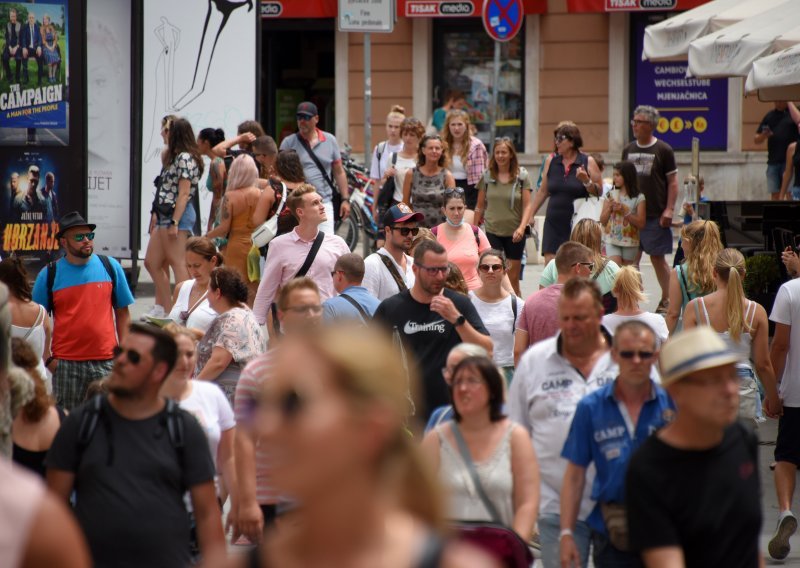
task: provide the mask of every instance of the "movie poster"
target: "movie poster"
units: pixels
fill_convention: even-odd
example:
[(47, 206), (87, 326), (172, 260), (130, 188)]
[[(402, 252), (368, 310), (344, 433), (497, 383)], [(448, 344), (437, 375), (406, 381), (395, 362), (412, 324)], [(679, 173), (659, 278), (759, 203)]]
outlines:
[[(0, 42), (2, 46), (2, 75), (0, 79), (0, 144), (9, 145), (25, 144), (48, 145), (69, 145), (68, 124), (68, 88), (69, 82), (67, 0), (48, 0), (44, 3), (12, 2), (0, 1)], [(35, 133), (27, 129), (38, 129)]]
[(2, 243), (0, 254), (4, 257), (13, 252), (22, 255), (46, 260), (51, 252), (59, 249), (55, 236), (58, 230), (58, 222), (62, 215), (78, 208), (79, 200), (68, 191), (62, 191), (69, 164), (69, 153), (59, 149), (34, 150), (20, 149), (4, 149), (0, 161), (0, 181), (2, 189), (2, 200), (0, 204), (0, 232)]

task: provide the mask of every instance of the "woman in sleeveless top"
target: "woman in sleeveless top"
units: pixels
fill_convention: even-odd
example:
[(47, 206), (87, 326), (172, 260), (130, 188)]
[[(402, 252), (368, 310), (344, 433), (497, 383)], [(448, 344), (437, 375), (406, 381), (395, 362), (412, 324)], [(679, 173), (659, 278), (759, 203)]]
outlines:
[(779, 198), (781, 200), (787, 199), (800, 200), (800, 144), (793, 142), (788, 146), (786, 157), (786, 165), (783, 176)]
[(548, 157), (543, 168), (542, 184), (533, 201), (533, 210), (532, 217), (536, 215), (546, 198), (550, 197), (546, 212), (542, 242), (542, 250), (547, 264), (554, 257), (559, 246), (569, 240), (575, 199), (602, 195), (602, 181), (600, 171), (595, 161), (592, 157), (580, 152), (583, 142), (579, 129), (573, 124), (566, 124), (554, 130), (556, 153)]
[(29, 276), (21, 260), (16, 255), (0, 261), (0, 282), (4, 283), (9, 289), (9, 305), (12, 319), (11, 336), (22, 338), (32, 347), (38, 358), (37, 370), (43, 379), (48, 393), (52, 392), (51, 374), (46, 370), (44, 361), (51, 356), (50, 349), (52, 328), (51, 319), (42, 306), (32, 301), (32, 289)]
[(187, 266), (191, 279), (177, 284), (174, 291), (174, 306), (167, 317), (182, 326), (198, 330), (204, 334), (218, 314), (210, 306), (208, 299), (208, 288), (211, 271), (216, 267), (223, 264), (223, 257), (216, 249), (212, 241), (204, 237), (192, 237), (187, 241), (185, 254)]
[(698, 220), (684, 226), (681, 232), (681, 245), (685, 255), (684, 263), (674, 268), (670, 274), (669, 291), (669, 304), (665, 318), (670, 335), (681, 329), (679, 322), (681, 315), (686, 313), (686, 306), (692, 299), (709, 294), (714, 291), (716, 287), (713, 272), (717, 256), (723, 248), (720, 235), (719, 228), (715, 222), (711, 221)]
[(417, 163), (417, 167), (411, 171), (411, 175), (405, 175), (403, 187), (403, 202), (411, 204), (414, 210), (422, 213), (426, 217), (420, 226), (431, 228), (446, 221), (441, 209), (443, 204), (444, 190), (456, 187), (452, 174), (444, 167), (448, 160), (448, 153), (446, 145), (438, 135), (433, 136), (424, 136), (420, 142)]
[(440, 532), (442, 524), (440, 496), (434, 477), (429, 474), (415, 442), (405, 428), (409, 410), (409, 381), (400, 357), (389, 337), (363, 327), (331, 326), (304, 337), (286, 335), (275, 352), (269, 380), (261, 385), (259, 434), (261, 441), (282, 458), (271, 465), (270, 478), (279, 493), (292, 496), (299, 505), (291, 512), (278, 516), (278, 529), (267, 531), (260, 546), (247, 558), (235, 557), (228, 566), (282, 567), (287, 566), (351, 566), (405, 568), (495, 566), (478, 552), (464, 557), (465, 545), (445, 542)]
[(740, 380), (740, 418), (753, 419), (760, 415), (760, 398), (756, 376), (763, 383), (766, 393), (765, 409), (768, 415), (774, 417), (780, 412), (781, 403), (778, 394), (775, 375), (769, 355), (769, 330), (767, 313), (761, 305), (745, 297), (742, 283), (745, 276), (745, 261), (743, 255), (737, 250), (729, 248), (723, 250), (717, 255), (713, 271), (713, 277), (716, 284), (716, 291), (703, 297), (690, 301), (684, 315), (684, 329), (702, 325), (709, 325), (720, 335), (730, 349), (738, 354), (742, 360), (736, 365)]
[[(258, 227), (275, 214), (279, 215), (277, 236), (290, 232), (298, 223), (297, 219), (291, 213), (288, 207), (285, 206), (278, 212), (283, 195), (286, 194), (286, 199), (292, 191), (305, 182), (305, 178), (301, 162), (296, 151), (292, 149), (279, 150), (274, 166), (274, 176), (269, 179), (269, 186), (262, 191), (252, 217), (253, 227)], [(260, 251), (265, 258), (269, 245)]]
[(230, 168), (227, 191), (223, 199), (220, 225), (207, 233), (206, 238), (226, 236), (229, 241), (224, 251), (227, 266), (237, 270), (248, 287), (248, 305), (252, 305), (259, 283), (258, 279), (251, 281), (248, 276), (247, 256), (252, 246), (251, 234), (255, 228), (253, 221), (253, 215), (262, 192), (257, 186), (258, 170), (254, 161), (249, 155), (244, 154), (237, 157)]
[(219, 223), (219, 208), (225, 192), (227, 174), (224, 159), (213, 152), (213, 148), (225, 140), (223, 129), (205, 128), (198, 133), (197, 142), (198, 149), (202, 155), (208, 157), (210, 161), (209, 170), (206, 180), (206, 189), (212, 193), (212, 197), (207, 227), (208, 232)]
[(15, 418), (12, 427), (13, 452), (12, 457), (14, 462), (25, 467), (44, 478), (45, 474), (44, 460), (65, 416), (64, 411), (55, 406), (53, 398), (47, 393), (43, 378), (37, 370), (38, 356), (26, 342), (19, 338), (13, 338), (11, 343), (12, 351), (12, 360), (15, 365), (25, 370), (34, 382), (34, 398), (23, 407)]
[[(454, 370), (449, 384), (454, 410), (454, 420), (437, 426), (425, 436), (422, 446), (431, 459), (450, 495), (448, 516), (453, 520), (495, 522), (512, 529), (525, 541), (530, 538), (537, 517), (539, 497), (539, 470), (530, 437), (524, 428), (511, 422), (503, 413), (505, 380), (490, 358), (484, 357), (468, 357), (460, 362)], [(470, 470), (472, 466), (476, 471), (481, 487), (477, 487)], [(481, 489), (488, 499), (488, 504), (481, 495)]]

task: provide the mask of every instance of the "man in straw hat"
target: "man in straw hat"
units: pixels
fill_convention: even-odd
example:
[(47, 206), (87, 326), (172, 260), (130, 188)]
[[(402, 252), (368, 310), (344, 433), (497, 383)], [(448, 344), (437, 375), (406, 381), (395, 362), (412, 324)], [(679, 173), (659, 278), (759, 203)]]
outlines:
[(737, 420), (739, 397), (739, 380), (735, 367), (738, 358), (711, 327), (702, 326), (677, 334), (663, 346), (659, 359), (662, 383), (676, 404), (677, 412), (675, 420), (645, 441), (632, 459), (627, 473), (626, 494), (631, 549), (641, 553), (646, 566), (758, 566), (760, 561), (759, 536), (762, 519), (757, 461), (757, 437)]

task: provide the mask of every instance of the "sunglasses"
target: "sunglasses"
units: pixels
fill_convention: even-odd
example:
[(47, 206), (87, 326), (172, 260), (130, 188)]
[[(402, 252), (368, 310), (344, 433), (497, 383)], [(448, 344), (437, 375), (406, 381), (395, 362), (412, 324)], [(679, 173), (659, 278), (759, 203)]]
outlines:
[(593, 271), (595, 266), (594, 262), (578, 262), (571, 265), (573, 266), (580, 265), (585, 267), (589, 269), (589, 271)]
[(300, 314), (304, 314), (309, 313), (313, 315), (317, 315), (323, 312), (323, 305), (307, 305), (305, 306), (299, 306), (289, 307), (284, 311), (290, 311), (294, 313)]
[(450, 271), (450, 266), (437, 266), (433, 267), (424, 265), (419, 263), (414, 263), (417, 267), (426, 271), (429, 275), (434, 276), (439, 273), (441, 273), (446, 276)]
[(301, 114), (296, 114), (296, 120), (301, 121), (308, 121), (312, 119), (314, 117), (309, 115)]
[(631, 126), (634, 126), (640, 124), (650, 124), (650, 120), (632, 119), (630, 122)]
[(463, 195), (465, 194), (465, 190), (463, 188), (459, 187), (456, 187), (452, 188), (446, 188), (444, 191), (444, 196), (457, 195)]
[(621, 358), (630, 360), (637, 356), (641, 360), (649, 360), (656, 354), (651, 351), (630, 351), (619, 351), (618, 354)]
[(415, 227), (414, 228), (404, 227), (391, 227), (391, 230), (399, 232), (403, 237), (407, 237), (409, 234), (415, 237), (419, 234), (419, 228)]
[(130, 349), (126, 350), (119, 346), (115, 346), (113, 350), (113, 359), (115, 360), (124, 353), (126, 353), (126, 357), (129, 362), (133, 365), (138, 365), (141, 361), (141, 354), (134, 350)]
[(478, 268), (482, 272), (487, 273), (491, 271), (496, 272), (502, 271), (504, 267), (502, 264), (480, 264)]
[(573, 139), (569, 136), (565, 135), (560, 135), (555, 137), (555, 141), (556, 143), (560, 143), (564, 141), (565, 140), (571, 140)]
[(73, 240), (77, 242), (81, 242), (85, 240), (84, 239), (88, 240), (93, 241), (95, 236), (95, 232), (91, 232), (87, 233), (77, 233), (72, 236)]

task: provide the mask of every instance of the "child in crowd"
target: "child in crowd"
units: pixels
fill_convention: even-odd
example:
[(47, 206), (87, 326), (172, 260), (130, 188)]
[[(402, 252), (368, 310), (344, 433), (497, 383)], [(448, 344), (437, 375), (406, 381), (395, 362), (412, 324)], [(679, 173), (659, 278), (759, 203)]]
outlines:
[(600, 223), (605, 226), (605, 237), (606, 255), (619, 265), (630, 265), (634, 264), (639, 247), (639, 230), (645, 226), (646, 217), (645, 208), (645, 195), (639, 191), (637, 184), (637, 173), (634, 164), (629, 161), (622, 161), (614, 165), (613, 178), (614, 188), (604, 196), (603, 208), (600, 218)]

